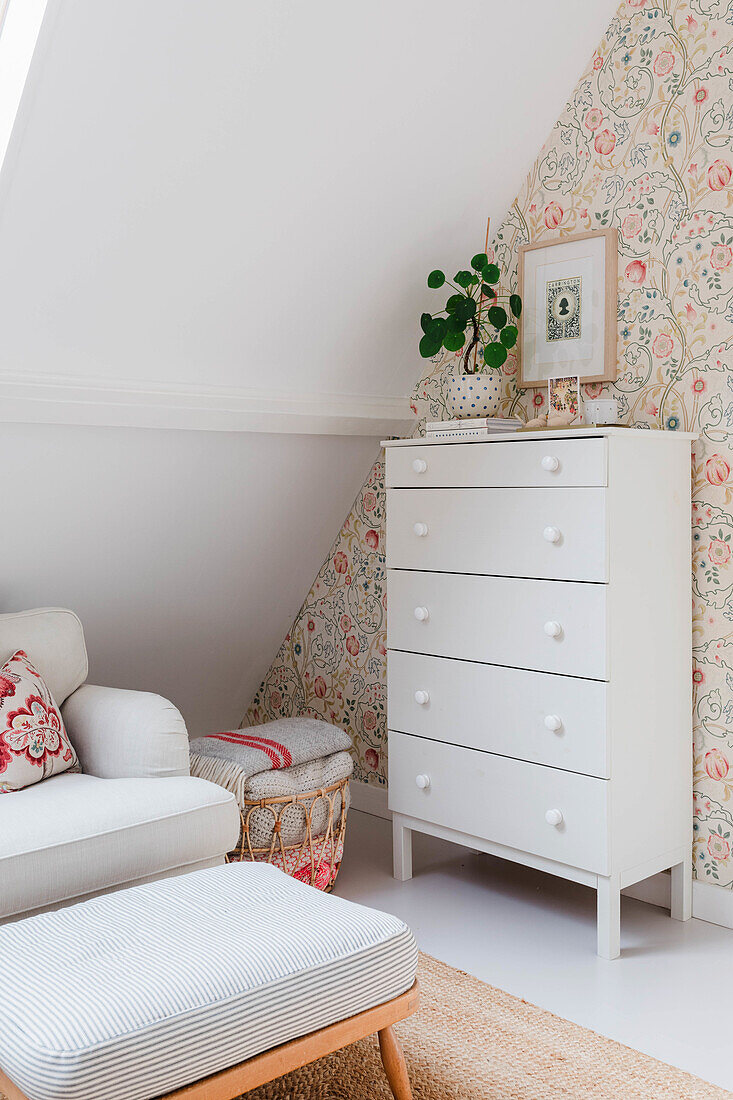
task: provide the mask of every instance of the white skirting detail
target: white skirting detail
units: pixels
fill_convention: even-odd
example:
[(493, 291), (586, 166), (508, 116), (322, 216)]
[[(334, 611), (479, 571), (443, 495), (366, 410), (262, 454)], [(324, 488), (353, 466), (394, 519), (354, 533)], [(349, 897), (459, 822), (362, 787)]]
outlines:
[(218, 431), (367, 436), (403, 435), (416, 422), (407, 397), (281, 392), (248, 388), (237, 389), (58, 376), (8, 370), (0, 372), (0, 423), (39, 423)]
[[(692, 881), (692, 917), (724, 927), (733, 929), (733, 891), (698, 881)], [(388, 808), (388, 793), (386, 787), (377, 787), (353, 781), (350, 786), (352, 808), (382, 818), (391, 819), (392, 815)], [(670, 873), (662, 872), (622, 890), (623, 894), (670, 910), (671, 901)]]
[(388, 793), (386, 787), (379, 787), (352, 780), (350, 784), (351, 809), (357, 810), (386, 819), (391, 819), (392, 815), (388, 808)]
[[(733, 890), (727, 889), (696, 880), (692, 883), (692, 917), (698, 919), (733, 929)], [(649, 903), (668, 909), (670, 908), (670, 873), (663, 872), (623, 890), (624, 894)]]

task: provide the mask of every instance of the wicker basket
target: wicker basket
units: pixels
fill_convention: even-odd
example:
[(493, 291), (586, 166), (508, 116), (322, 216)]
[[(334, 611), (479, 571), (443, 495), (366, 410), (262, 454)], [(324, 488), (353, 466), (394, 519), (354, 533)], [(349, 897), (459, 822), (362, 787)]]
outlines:
[[(347, 778), (327, 787), (291, 795), (244, 801), (240, 809), (242, 832), (238, 848), (229, 854), (229, 861), (247, 861), (267, 862), (278, 866), (294, 877), (324, 891), (330, 891), (336, 879), (342, 858), (349, 800), (348, 796), (349, 780)], [(256, 847), (253, 843), (250, 826), (253, 814), (261, 809), (272, 816), (273, 826), (272, 838), (268, 847)], [(300, 843), (287, 845), (282, 840), (283, 816), (289, 807), (295, 807), (303, 816), (304, 839)], [(314, 812), (317, 808), (325, 810), (326, 830), (313, 837), (312, 826)]]

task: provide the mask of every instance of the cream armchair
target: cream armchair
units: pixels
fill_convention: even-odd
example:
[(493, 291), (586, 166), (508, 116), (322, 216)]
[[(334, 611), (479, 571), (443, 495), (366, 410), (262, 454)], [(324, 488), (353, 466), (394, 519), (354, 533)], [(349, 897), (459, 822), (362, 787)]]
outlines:
[(23, 648), (45, 679), (60, 709), (83, 771), (62, 774), (0, 798), (0, 923), (48, 908), (55, 908), (91, 895), (224, 862), (225, 853), (235, 846), (241, 824), (235, 798), (222, 788), (189, 775), (187, 728), (173, 704), (155, 694), (87, 685), (88, 661), (82, 626), (74, 612), (61, 609), (41, 609), (0, 616), (0, 666), (17, 650)]

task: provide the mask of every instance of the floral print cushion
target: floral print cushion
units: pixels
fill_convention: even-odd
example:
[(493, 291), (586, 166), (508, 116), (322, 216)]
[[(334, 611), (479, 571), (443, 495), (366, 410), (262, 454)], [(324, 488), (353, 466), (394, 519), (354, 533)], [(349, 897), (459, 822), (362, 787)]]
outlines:
[(254, 862), (266, 862), (278, 867), (296, 879), (326, 892), (333, 884), (337, 876), (343, 856), (343, 839), (336, 840), (334, 852), (334, 837), (328, 839), (324, 837), (322, 842), (315, 840), (312, 855), (308, 846), (287, 850), (283, 853), (275, 849), (271, 855), (259, 853), (253, 856)]
[(78, 770), (77, 756), (68, 738), (60, 712), (45, 682), (24, 651), (18, 650), (0, 669), (0, 793), (15, 792), (49, 777), (74, 768)]

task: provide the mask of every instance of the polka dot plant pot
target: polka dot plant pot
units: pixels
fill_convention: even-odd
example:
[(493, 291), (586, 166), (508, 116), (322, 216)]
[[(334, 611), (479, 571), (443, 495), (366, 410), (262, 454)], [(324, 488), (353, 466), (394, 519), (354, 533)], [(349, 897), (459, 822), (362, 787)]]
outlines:
[(448, 409), (454, 418), (467, 418), (493, 416), (497, 413), (500, 401), (501, 383), (501, 375), (499, 371), (492, 371), (488, 373), (466, 374), (453, 374), (448, 376), (448, 394), (447, 403)]

